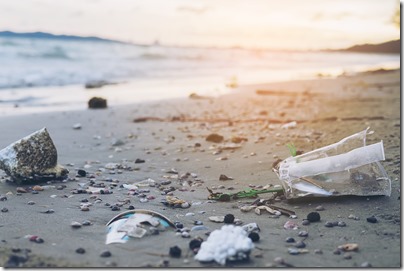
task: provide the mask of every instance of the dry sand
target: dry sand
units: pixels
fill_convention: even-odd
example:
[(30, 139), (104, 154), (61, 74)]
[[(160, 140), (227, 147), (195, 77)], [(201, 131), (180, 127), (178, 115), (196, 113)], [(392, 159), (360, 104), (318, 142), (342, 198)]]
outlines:
[[(283, 266), (274, 261), (278, 256), (293, 267), (358, 267), (362, 265), (377, 267), (401, 267), (400, 152), (400, 71), (366, 73), (334, 79), (322, 78), (310, 81), (300, 81), (239, 87), (231, 94), (212, 99), (180, 99), (103, 109), (3, 117), (1, 123), (0, 143), (1, 148), (43, 127), (47, 128), (58, 150), (59, 162), (70, 170), (68, 181), (51, 183), (49, 188), (36, 194), (28, 193), (17, 194), (16, 189), (19, 185), (8, 182), (5, 173), (1, 172), (0, 194), (8, 199), (0, 202), (0, 209), (7, 208), (9, 212), (0, 212), (0, 266), (51, 267), (220, 267), (217, 263), (202, 264), (193, 259), (193, 253), (188, 249), (189, 239), (180, 237), (172, 230), (155, 235), (129, 241), (124, 244), (105, 244), (107, 221), (132, 205), (138, 209), (154, 210), (191, 229), (195, 220), (201, 221), (211, 232), (224, 224), (209, 222), (208, 216), (232, 213), (246, 224), (255, 221), (261, 229), (260, 238), (247, 263), (233, 263), (228, 266), (245, 267), (260, 267)], [(254, 199), (226, 202), (212, 202), (207, 200), (208, 194), (206, 187), (223, 187), (214, 191), (231, 192), (243, 190), (249, 187), (281, 184), (271, 167), (276, 158), (286, 159), (290, 154), (285, 144), (293, 142), (298, 149), (305, 152), (336, 142), (349, 135), (363, 130), (369, 126), (376, 132), (367, 139), (369, 144), (383, 140), (387, 160), (382, 162), (392, 182), (391, 197), (380, 196), (364, 197), (333, 197), (326, 199), (307, 199), (297, 202), (279, 201), (274, 204), (296, 211), (297, 219), (293, 220), (285, 216), (270, 218), (268, 214), (258, 215), (253, 212), (243, 213), (237, 208), (240, 204)], [(128, 190), (119, 188), (120, 184), (138, 182), (150, 177), (158, 183), (167, 179), (168, 174), (172, 176), (170, 185), (175, 188), (174, 195), (193, 204), (187, 209), (167, 207), (160, 202), (167, 197), (156, 187), (148, 187), (155, 199), (142, 203), (139, 197), (128, 194)], [(101, 201), (97, 201), (89, 194), (72, 194), (79, 184), (88, 182), (90, 178), (76, 177), (77, 169), (85, 169), (89, 175), (94, 175), (96, 183), (112, 184), (105, 179), (119, 180), (119, 184), (112, 194), (96, 195)], [(237, 150), (226, 150), (214, 155), (216, 143), (206, 142), (205, 137), (212, 133), (219, 133), (229, 143), (232, 137), (247, 138)], [(291, 256), (287, 251), (291, 245), (284, 241), (288, 236), (300, 240), (297, 233), (302, 229), (310, 234), (305, 241), (307, 253)], [(320, 205), (325, 208), (320, 213), (321, 221), (303, 227), (302, 220)], [(337, 246), (347, 243), (358, 243), (359, 251), (334, 255)], [(107, 163), (129, 164), (133, 169), (111, 172), (103, 169)], [(183, 182), (166, 171), (176, 169), (180, 174), (193, 173), (198, 177), (187, 177), (191, 182)], [(169, 248), (176, 245), (182, 249), (182, 257), (174, 258), (168, 256)], [(119, 211), (113, 211), (105, 204), (114, 204), (128, 198), (131, 203), (124, 204)], [(285, 230), (283, 226), (290, 219), (300, 224), (300, 230)], [(257, 95), (256, 90), (280, 90), (289, 94)], [(74, 229), (70, 226), (71, 222), (90, 220), (92, 225)], [(344, 221), (347, 226), (328, 228), (323, 225), (327, 221)], [(92, 204), (89, 211), (81, 211), (79, 205), (84, 198)], [(29, 242), (26, 235), (39, 235), (45, 243)], [(280, 125), (294, 120), (298, 122), (296, 128), (282, 129)], [(163, 119), (134, 123), (134, 118), (155, 117)], [(205, 231), (191, 231), (191, 238), (199, 236), (206, 240)], [(235, 180), (219, 181), (220, 174), (231, 176)], [(100, 257), (100, 253), (108, 249), (113, 255), (107, 258)], [(374, 224), (367, 222), (366, 218), (374, 215), (378, 221)], [(122, 140), (124, 145), (111, 146), (115, 140)], [(78, 122), (83, 128), (76, 130), (71, 127)], [(143, 159), (146, 163), (134, 164), (135, 159)], [(75, 252), (80, 247), (86, 251), (83, 255)], [(268, 199), (271, 194), (262, 194), (259, 198)], [(348, 219), (350, 214), (357, 216), (360, 220)], [(21, 185), (28, 190), (34, 185)], [(42, 213), (51, 208), (54, 213)]]

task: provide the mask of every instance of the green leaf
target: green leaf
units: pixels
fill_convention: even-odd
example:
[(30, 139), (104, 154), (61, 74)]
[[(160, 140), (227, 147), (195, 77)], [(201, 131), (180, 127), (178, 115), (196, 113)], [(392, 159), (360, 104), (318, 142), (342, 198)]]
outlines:
[(288, 147), (288, 148), (290, 152), (293, 157), (297, 155), (297, 150), (293, 143), (289, 143), (285, 145)]

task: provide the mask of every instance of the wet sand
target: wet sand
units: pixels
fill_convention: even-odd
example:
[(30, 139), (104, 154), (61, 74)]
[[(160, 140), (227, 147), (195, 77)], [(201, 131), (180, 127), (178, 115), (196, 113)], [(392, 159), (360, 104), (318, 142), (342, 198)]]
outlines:
[[(201, 221), (211, 232), (224, 224), (209, 221), (209, 216), (222, 216), (231, 213), (245, 224), (256, 222), (260, 228), (260, 239), (247, 262), (228, 264), (237, 267), (262, 267), (285, 266), (274, 260), (280, 256), (290, 267), (401, 267), (400, 150), (400, 71), (372, 72), (332, 79), (323, 78), (316, 80), (286, 82), (238, 87), (233, 93), (215, 98), (197, 97), (131, 105), (101, 109), (1, 117), (0, 148), (46, 126), (58, 151), (58, 162), (70, 170), (68, 180), (39, 184), (47, 188), (35, 195), (30, 192), (34, 184), (20, 185), (8, 182), (5, 173), (1, 172), (0, 194), (7, 199), (0, 202), (0, 209), (8, 208), (0, 213), (0, 265), (30, 267), (221, 267), (216, 263), (201, 263), (195, 260), (188, 246), (190, 240), (199, 236), (206, 240), (206, 231), (190, 231), (191, 238), (182, 238), (172, 229), (159, 234), (131, 240), (124, 244), (105, 244), (107, 221), (132, 205), (136, 209), (146, 209), (158, 212), (192, 229), (195, 221)], [(284, 159), (290, 156), (286, 143), (293, 142), (297, 149), (306, 152), (338, 141), (368, 127), (375, 132), (367, 138), (368, 145), (383, 140), (386, 160), (381, 162), (392, 182), (392, 196), (316, 198), (293, 202), (285, 200), (275, 201), (275, 205), (295, 211), (298, 218), (292, 219), (283, 215), (278, 218), (240, 211), (239, 206), (255, 199), (242, 199), (225, 202), (208, 201), (207, 186), (215, 191), (231, 193), (249, 188), (260, 188), (267, 185), (279, 185), (280, 181), (271, 168), (276, 159)], [(169, 183), (145, 188), (144, 194), (150, 199), (141, 203), (139, 195), (132, 195), (120, 184), (133, 184), (149, 178), (158, 183)], [(290, 255), (287, 250), (294, 245), (284, 241), (288, 236), (300, 240), (298, 232), (303, 230), (310, 233), (305, 240), (307, 252), (297, 255)], [(96, 184), (104, 183), (107, 188), (117, 182), (112, 194), (74, 194), (77, 190), (87, 186), (92, 179)], [(190, 203), (190, 208), (173, 208), (160, 202), (166, 198), (164, 190), (170, 187), (173, 195)], [(222, 135), (225, 143), (240, 142), (237, 149), (219, 151), (220, 144), (206, 141), (206, 136), (214, 133)], [(321, 205), (321, 221), (304, 226), (302, 220)], [(347, 253), (335, 254), (336, 247), (348, 243), (358, 243), (359, 250)], [(182, 249), (182, 256), (176, 259), (168, 255), (169, 249), (176, 245)], [(299, 230), (287, 230), (282, 227), (289, 220), (299, 223)], [(347, 227), (324, 227), (326, 221), (344, 221)], [(91, 220), (91, 225), (73, 229), (70, 223)], [(43, 243), (30, 242), (27, 235), (36, 235), (43, 239)], [(105, 169), (108, 162), (122, 165), (121, 169)], [(91, 204), (88, 211), (81, 211), (80, 206), (85, 201)], [(296, 127), (285, 129), (282, 125), (296, 120)], [(87, 171), (87, 177), (76, 177), (78, 169)], [(372, 216), (377, 217), (377, 223), (370, 223), (365, 219)], [(17, 187), (24, 187), (28, 193), (16, 193)], [(118, 211), (112, 211), (111, 207), (117, 203), (122, 205)], [(234, 180), (218, 180), (222, 173)], [(99, 256), (105, 250), (112, 252), (110, 257)], [(261, 194), (260, 198), (269, 199), (272, 194)], [(84, 254), (75, 253), (77, 248), (84, 248)], [(72, 129), (79, 122), (82, 129)], [(174, 168), (179, 174), (168, 173)], [(139, 158), (145, 163), (134, 163)], [(357, 220), (348, 217), (357, 216)]]

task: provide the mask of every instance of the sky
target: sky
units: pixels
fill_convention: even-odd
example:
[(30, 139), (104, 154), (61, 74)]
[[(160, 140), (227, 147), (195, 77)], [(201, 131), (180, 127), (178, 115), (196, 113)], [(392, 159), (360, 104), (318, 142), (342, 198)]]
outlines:
[(398, 0), (240, 0), (33, 0), (0, 0), (0, 31), (5, 30), (20, 32), (42, 31), (57, 34), (66, 34), (86, 36), (97, 36), (136, 43), (149, 44), (157, 40), (164, 45), (230, 47), (237, 46), (251, 48), (289, 49), (300, 49), (343, 48), (362, 43), (378, 43), (400, 38), (399, 28), (392, 23), (392, 17), (399, 4)]

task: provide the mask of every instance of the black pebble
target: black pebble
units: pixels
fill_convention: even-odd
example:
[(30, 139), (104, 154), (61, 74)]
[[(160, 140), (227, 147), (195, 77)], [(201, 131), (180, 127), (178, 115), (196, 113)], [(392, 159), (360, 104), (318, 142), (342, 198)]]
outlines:
[(302, 241), (300, 241), (296, 243), (295, 246), (297, 248), (305, 248), (306, 246), (306, 244)]
[(8, 212), (8, 208), (4, 207), (1, 209), (1, 212)]
[(85, 175), (87, 174), (85, 170), (79, 169), (77, 173), (79, 176), (83, 177), (87, 176)]
[(192, 250), (200, 248), (200, 247), (202, 243), (202, 241), (198, 239), (195, 239), (191, 240), (189, 244), (189, 248)]
[(38, 237), (39, 238), (37, 238), (33, 241), (36, 243), (44, 243), (44, 240), (43, 239)]
[(368, 217), (367, 220), (369, 223), (377, 223), (377, 221), (376, 217), (372, 216), (373, 217)]
[(79, 249), (76, 249), (76, 253), (80, 254), (84, 254), (85, 253), (85, 249), (81, 248), (77, 248)]
[(290, 243), (294, 243), (295, 241), (296, 240), (292, 237), (289, 237), (285, 239), (285, 242)]
[(137, 159), (136, 158), (135, 163), (145, 163), (145, 160), (141, 159)]
[(310, 222), (316, 222), (320, 221), (321, 217), (320, 219), (320, 214), (317, 212), (312, 212), (307, 215), (307, 220)]
[(127, 208), (130, 210), (132, 210), (136, 208), (132, 205), (131, 205)]
[(225, 215), (224, 219), (224, 223), (227, 224), (233, 224), (235, 219), (234, 215), (232, 214), (228, 214), (226, 215)]
[(183, 224), (179, 222), (175, 222), (174, 225), (175, 225), (177, 229), (182, 229), (183, 228)]
[(252, 241), (253, 242), (258, 242), (260, 238), (259, 234), (255, 232), (251, 232), (248, 236)]
[(100, 255), (102, 257), (110, 257), (112, 255), (110, 251), (106, 250), (107, 251), (103, 251)]
[(176, 257), (177, 258), (181, 257), (181, 249), (177, 246), (173, 246), (175, 247), (170, 247), (169, 251), (169, 255), (172, 257)]
[(121, 209), (117, 206), (115, 205), (113, 206), (112, 206), (111, 210), (114, 211), (118, 211)]

